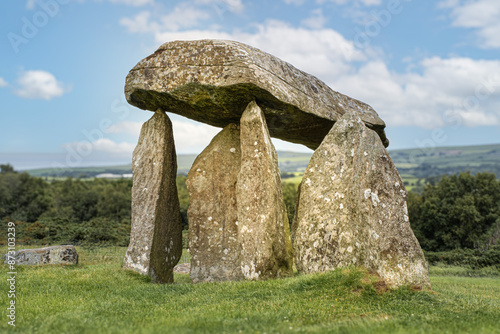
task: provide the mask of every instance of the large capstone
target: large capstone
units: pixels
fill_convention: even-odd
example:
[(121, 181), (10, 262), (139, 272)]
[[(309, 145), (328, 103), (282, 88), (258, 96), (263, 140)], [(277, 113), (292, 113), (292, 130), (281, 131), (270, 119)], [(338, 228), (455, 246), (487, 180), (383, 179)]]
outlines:
[(238, 215), (236, 201), (236, 184), (240, 167), (241, 154), (240, 145), (240, 131), (238, 125), (230, 124), (219, 133), (196, 159), (187, 177), (186, 183), (189, 191), (190, 203), (188, 211), (191, 263), (190, 276), (192, 282), (209, 281), (239, 280), (243, 278), (240, 266), (240, 251), (238, 236)]
[(7, 264), (30, 265), (36, 265), (59, 264), (65, 265), (78, 264), (78, 255), (74, 246), (72, 245), (64, 245), (60, 246), (55, 246), (33, 249), (27, 249), (16, 251), (11, 251), (2, 257), (6, 260), (3, 262)]
[(313, 155), (300, 184), (295, 217), (293, 226), (295, 261), (298, 271), (304, 273), (320, 272), (351, 265), (361, 265), (378, 273), (390, 286), (411, 285), (430, 287), (427, 265), (421, 248), (410, 227), (406, 199), (407, 193), (400, 177), (390, 157), (377, 134), (366, 127), (359, 116), (350, 113), (343, 116), (334, 126)]
[(173, 268), (179, 261), (182, 251), (182, 229), (179, 202), (176, 185), (176, 173), (177, 169), (176, 156), (171, 122), (165, 112), (158, 110), (142, 127), (138, 143), (133, 153), (132, 221), (130, 243), (124, 261), (123, 268), (134, 270), (144, 275), (150, 275), (153, 282), (162, 283), (173, 283)]
[(263, 110), (271, 136), (295, 143), (303, 144), (313, 149), (317, 148), (336, 121), (348, 111), (359, 115), (366, 125), (377, 132), (385, 146), (389, 144), (384, 132), (385, 124), (371, 106), (337, 92), (318, 79), (269, 54), (239, 42), (219, 40), (199, 40), (197, 41), (177, 41), (165, 43), (153, 54), (142, 60), (131, 70), (126, 79), (125, 94), (129, 103), (140, 108), (155, 111), (160, 108), (215, 126), (222, 127), (232, 123), (238, 124), (240, 117), (248, 104), (255, 100)]
[(241, 158), (241, 168), (239, 173), (236, 191), (238, 214), (238, 235), (241, 248), (241, 268), (245, 279), (257, 279), (287, 276), (292, 274), (292, 246), (290, 237), (289, 224), (285, 206), (282, 195), (280, 174), (276, 150), (271, 142), (265, 119), (261, 109), (255, 102), (251, 102), (243, 113), (240, 124)]

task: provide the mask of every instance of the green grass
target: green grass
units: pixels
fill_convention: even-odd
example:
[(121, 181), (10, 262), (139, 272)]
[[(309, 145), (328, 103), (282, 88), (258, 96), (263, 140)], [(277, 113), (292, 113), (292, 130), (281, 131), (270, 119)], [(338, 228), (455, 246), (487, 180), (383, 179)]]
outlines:
[[(420, 180), (420, 186), (425, 186), (426, 182), (425, 179), (420, 179), (414, 176), (410, 174), (401, 174), (402, 181), (403, 181), (407, 190), (410, 191), (415, 188), (418, 187), (417, 182)], [(298, 186), (302, 180), (304, 172), (294, 172), (295, 177), (286, 178), (282, 178), (282, 182), (285, 183), (293, 183), (297, 185)]]
[(488, 277), (492, 278), (495, 277), (499, 279), (498, 285), (500, 282), (500, 265), (494, 266), (485, 267), (477, 269), (473, 269), (464, 267), (442, 264), (437, 264), (429, 267), (430, 275), (435, 276), (452, 276), (475, 277)]
[[(322, 274), (296, 276), (291, 278), (258, 282), (238, 282), (190, 284), (188, 275), (175, 275), (176, 284), (170, 285), (151, 284), (148, 278), (120, 268), (124, 248), (111, 248), (93, 251), (80, 249), (80, 264), (73, 266), (56, 266), (18, 267), (17, 282), (17, 314), (15, 331), (7, 325), (6, 310), (7, 298), (1, 297), (0, 332), (33, 333), (272, 333), (500, 333), (500, 279), (432, 275), (431, 279), (433, 291), (415, 291), (405, 288), (378, 294), (374, 287), (379, 279), (358, 268), (350, 268)], [(0, 290), (4, 297), (8, 289), (6, 279), (0, 279)], [(0, 266), (0, 277), (7, 277), (7, 266)]]
[(297, 185), (298, 186), (302, 180), (304, 172), (293, 172), (294, 176), (295, 177), (286, 178), (282, 178), (282, 182), (285, 183), (292, 183)]

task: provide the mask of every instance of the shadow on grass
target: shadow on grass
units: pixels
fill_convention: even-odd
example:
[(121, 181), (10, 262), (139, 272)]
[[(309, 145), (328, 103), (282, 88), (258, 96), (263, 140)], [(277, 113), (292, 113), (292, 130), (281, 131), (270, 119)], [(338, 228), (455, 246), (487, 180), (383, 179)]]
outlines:
[(149, 276), (140, 274), (132, 270), (125, 269), (121, 269), (121, 272), (125, 274), (125, 276), (126, 276), (136, 281), (143, 283), (151, 283), (151, 277)]

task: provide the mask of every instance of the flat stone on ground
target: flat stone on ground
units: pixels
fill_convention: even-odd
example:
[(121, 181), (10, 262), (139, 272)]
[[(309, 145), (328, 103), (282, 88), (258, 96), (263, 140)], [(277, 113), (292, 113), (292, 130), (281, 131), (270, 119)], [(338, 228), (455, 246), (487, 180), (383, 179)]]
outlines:
[(22, 265), (35, 265), (58, 264), (62, 264), (66, 265), (73, 264), (78, 264), (78, 255), (74, 246), (70, 245), (64, 245), (60, 246), (55, 246), (33, 249), (27, 249), (16, 251), (12, 253), (8, 253), (4, 256), (6, 265), (11, 261), (15, 261), (15, 264)]

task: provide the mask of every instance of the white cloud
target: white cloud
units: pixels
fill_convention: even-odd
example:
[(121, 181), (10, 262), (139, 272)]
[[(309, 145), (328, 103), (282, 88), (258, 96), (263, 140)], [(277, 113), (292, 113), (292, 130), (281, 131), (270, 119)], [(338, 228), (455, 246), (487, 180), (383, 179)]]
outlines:
[(201, 152), (210, 142), (216, 134), (222, 130), (222, 129), (205, 124), (188, 121), (177, 121), (172, 121), (173, 125), (174, 138), (177, 151), (185, 153), (192, 152)]
[(177, 30), (181, 28), (188, 28), (197, 26), (201, 21), (209, 19), (210, 15), (206, 12), (189, 4), (183, 3), (174, 8), (172, 12), (166, 15), (161, 18), (161, 25), (163, 29), (172, 30)]
[(492, 73), (500, 73), (500, 61), (493, 61), (475, 60), (468, 58), (453, 58), (445, 59), (437, 57), (424, 59), (417, 67), (419, 73), (415, 72), (400, 74), (389, 71), (386, 64), (381, 61), (372, 61), (367, 63), (356, 72), (339, 78), (335, 80), (342, 92), (368, 103), (374, 107), (389, 126), (417, 126), (425, 128), (433, 128), (453, 125), (446, 118), (459, 119), (460, 124), (467, 126), (495, 125), (500, 123), (500, 111), (497, 107), (500, 103), (500, 76), (492, 76)]
[(17, 81), (19, 88), (15, 92), (15, 94), (23, 98), (34, 99), (43, 99), (48, 100), (61, 96), (70, 89), (66, 88), (63, 83), (57, 80), (54, 75), (48, 72), (40, 70), (33, 70), (31, 71), (26, 71), (21, 74)]
[[(187, 153), (200, 152), (209, 144), (212, 139), (221, 129), (209, 125), (188, 120), (186, 121), (172, 120), (174, 137), (176, 148), (178, 152)], [(138, 140), (143, 122), (136, 122), (124, 121), (113, 125), (106, 129), (106, 133), (121, 134), (128, 134), (135, 143)]]
[(135, 147), (136, 145), (131, 143), (125, 142), (117, 143), (107, 138), (103, 138), (97, 140), (92, 143), (93, 148), (97, 151), (105, 152), (124, 153), (131, 153)]
[(135, 33), (139, 32), (139, 33), (155, 31), (161, 28), (159, 24), (150, 22), (151, 13), (148, 11), (144, 11), (131, 18), (121, 18), (119, 22), (128, 29), (129, 32)]
[(92, 142), (86, 141), (69, 143), (62, 146), (70, 152), (74, 152), (77, 154), (81, 155), (82, 158), (90, 155), (97, 152), (108, 153), (119, 155), (131, 155), (136, 145), (131, 143), (126, 142), (122, 142), (118, 143), (108, 138), (101, 138)]
[(202, 23), (214, 18), (214, 15), (223, 17), (225, 12), (240, 13), (244, 10), (244, 6), (241, 0), (195, 0), (191, 1), (182, 2), (175, 7), (168, 14), (164, 15), (149, 11), (144, 11), (131, 18), (127, 17), (121, 18), (119, 22), (128, 29), (129, 32), (152, 32), (158, 34), (166, 31), (173, 32), (183, 29), (192, 28), (198, 26)]
[(170, 31), (176, 31), (181, 29), (191, 28), (197, 26), (202, 21), (209, 19), (210, 17), (209, 13), (186, 3), (182, 3), (173, 9), (174, 10), (167, 15), (162, 15), (156, 22), (152, 18), (152, 13), (148, 11), (144, 11), (131, 18), (124, 18), (120, 19), (120, 24), (126, 27), (131, 32), (147, 32)]
[(111, 125), (111, 126), (106, 129), (107, 134), (108, 133), (112, 133), (116, 134), (120, 133), (124, 133), (138, 138), (141, 130), (142, 124), (141, 122), (136, 122), (124, 121), (119, 123)]
[(0, 77), (0, 87), (4, 87), (8, 85), (8, 84), (4, 79)]
[(479, 0), (462, 2), (460, 1), (447, 0), (439, 3), (439, 8), (451, 8), (452, 25), (456, 27), (475, 29), (476, 33), (479, 38), (479, 45), (484, 48), (500, 48), (500, 1), (496, 0)]
[(312, 11), (311, 16), (301, 21), (302, 25), (312, 29), (319, 29), (323, 28), (327, 20), (324, 16), (322, 10), (320, 9), (316, 9)]
[(122, 4), (132, 6), (136, 6), (136, 7), (154, 3), (154, 0), (108, 0), (112, 3), (117, 4)]

